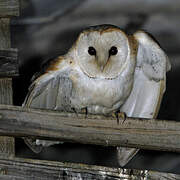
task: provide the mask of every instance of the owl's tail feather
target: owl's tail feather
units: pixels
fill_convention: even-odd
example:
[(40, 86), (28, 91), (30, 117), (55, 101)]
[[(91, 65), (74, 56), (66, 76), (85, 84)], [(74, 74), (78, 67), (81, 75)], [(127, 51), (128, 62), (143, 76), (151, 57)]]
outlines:
[(122, 167), (126, 165), (137, 153), (137, 152), (140, 150), (135, 148), (121, 147), (117, 147), (117, 154), (119, 165)]

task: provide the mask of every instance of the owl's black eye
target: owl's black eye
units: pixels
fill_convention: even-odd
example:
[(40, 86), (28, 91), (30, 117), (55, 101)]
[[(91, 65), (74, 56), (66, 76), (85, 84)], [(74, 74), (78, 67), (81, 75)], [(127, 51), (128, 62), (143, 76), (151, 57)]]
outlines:
[(88, 50), (88, 53), (93, 56), (93, 55), (96, 56), (96, 51), (94, 47), (90, 46)]
[(119, 52), (118, 51), (117, 47), (114, 46), (113, 45), (109, 51), (109, 56), (114, 55), (115, 55)]

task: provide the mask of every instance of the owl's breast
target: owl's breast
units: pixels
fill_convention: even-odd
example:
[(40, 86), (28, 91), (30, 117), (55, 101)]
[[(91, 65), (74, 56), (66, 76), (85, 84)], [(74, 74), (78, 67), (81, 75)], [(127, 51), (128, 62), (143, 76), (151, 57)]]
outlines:
[(81, 109), (86, 107), (88, 108), (88, 112), (96, 114), (105, 114), (109, 113), (114, 110), (118, 109), (125, 101), (129, 95), (131, 91), (133, 82), (133, 74), (125, 77), (118, 77), (114, 79), (92, 78), (91, 78), (87, 76), (83, 73), (77, 71), (73, 71), (70, 73), (70, 77), (72, 80), (73, 86), (72, 90), (71, 103), (72, 106), (77, 109)]

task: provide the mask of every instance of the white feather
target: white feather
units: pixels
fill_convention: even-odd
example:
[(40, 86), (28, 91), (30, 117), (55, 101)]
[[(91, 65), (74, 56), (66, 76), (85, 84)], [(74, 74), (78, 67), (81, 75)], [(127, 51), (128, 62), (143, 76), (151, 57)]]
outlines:
[(130, 95), (126, 101), (121, 108), (121, 111), (126, 113), (129, 117), (149, 118), (153, 118), (158, 110), (157, 109), (162, 97), (163, 93), (165, 90), (165, 80), (156, 81), (152, 80), (149, 80), (145, 75), (142, 69), (138, 68), (136, 68), (134, 77), (134, 81), (133, 88)]
[[(156, 42), (151, 39), (146, 33), (142, 31), (137, 31), (134, 36), (138, 42), (138, 48), (137, 63), (134, 76), (134, 81), (133, 88), (130, 95), (122, 106), (121, 111), (126, 113), (128, 117), (151, 118), (156, 118), (159, 110), (161, 101), (166, 87), (166, 71), (170, 70), (170, 63), (166, 55)], [(119, 163), (122, 166), (126, 165), (136, 154), (140, 150), (133, 148), (118, 147), (117, 152)]]

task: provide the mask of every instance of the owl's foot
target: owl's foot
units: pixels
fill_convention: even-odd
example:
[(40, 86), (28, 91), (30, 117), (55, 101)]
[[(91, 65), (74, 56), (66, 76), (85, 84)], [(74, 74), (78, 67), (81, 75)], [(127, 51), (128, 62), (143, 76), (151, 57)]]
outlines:
[(121, 119), (121, 124), (123, 124), (125, 122), (126, 118), (126, 114), (123, 112), (116, 111), (112, 113), (112, 116), (116, 118), (117, 119), (117, 123), (118, 125)]
[(71, 108), (72, 110), (76, 115), (78, 118), (78, 113), (75, 108)]
[(65, 143), (60, 141), (56, 141), (44, 140), (36, 139), (36, 145), (39, 146), (47, 147), (58, 144), (62, 144)]
[(42, 145), (38, 145), (36, 144), (36, 140), (35, 139), (27, 138), (23, 138), (25, 143), (26, 143), (26, 144), (33, 152), (38, 154), (39, 153), (42, 151), (43, 147)]
[(24, 138), (24, 141), (29, 148), (34, 152), (38, 154), (39, 153), (43, 150), (44, 147), (47, 147), (58, 144), (63, 144), (63, 142), (57, 141), (41, 140), (38, 139)]
[(85, 114), (85, 118), (87, 118), (88, 114), (88, 110), (86, 106), (85, 108), (83, 108), (81, 109), (81, 113)]

